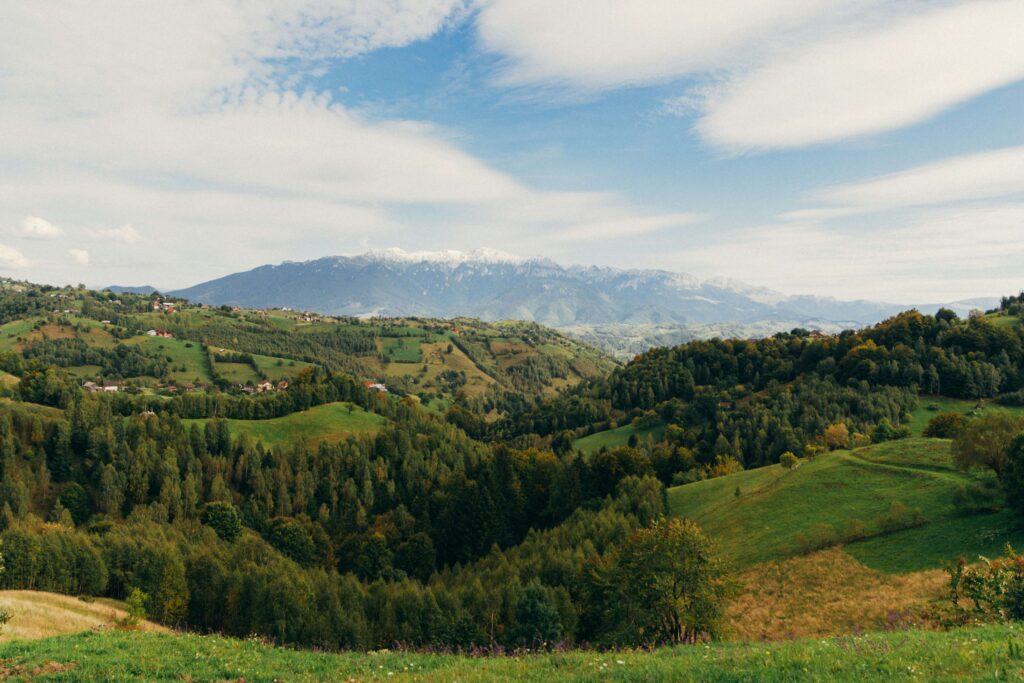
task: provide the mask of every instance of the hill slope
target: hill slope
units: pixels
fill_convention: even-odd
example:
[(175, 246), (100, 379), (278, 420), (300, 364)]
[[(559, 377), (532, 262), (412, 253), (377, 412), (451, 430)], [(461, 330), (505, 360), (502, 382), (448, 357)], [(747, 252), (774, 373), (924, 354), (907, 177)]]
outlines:
[[(120, 603), (104, 599), (87, 602), (71, 596), (37, 591), (21, 590), (0, 590), (0, 608), (9, 611), (13, 616), (0, 632), (0, 641), (40, 639), (59, 635), (112, 628), (127, 615)], [(168, 632), (167, 628), (142, 620), (137, 628), (145, 631)]]
[[(773, 465), (669, 489), (669, 500), (672, 513), (694, 519), (721, 544), (723, 552), (741, 567), (798, 554), (809, 544), (827, 545), (848, 538), (847, 552), (870, 567), (890, 572), (937, 568), (957, 556), (998, 555), (1007, 542), (1017, 545), (1024, 540), (1024, 532), (1016, 528), (1008, 512), (964, 516), (952, 506), (953, 491), (981, 476), (959, 472), (952, 467), (948, 441), (933, 439), (907, 439), (850, 451), (828, 453), (791, 471)], [(890, 530), (882, 519), (891, 514), (894, 501), (920, 511), (919, 520), (904, 519), (909, 528)], [(858, 523), (864, 527), (859, 533), (852, 531)]]

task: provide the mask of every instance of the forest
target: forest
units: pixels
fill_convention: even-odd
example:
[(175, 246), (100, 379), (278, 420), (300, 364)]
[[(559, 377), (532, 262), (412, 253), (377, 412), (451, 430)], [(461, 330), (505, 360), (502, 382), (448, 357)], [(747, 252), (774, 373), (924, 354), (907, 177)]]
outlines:
[[(707, 466), (729, 457), (747, 468), (778, 462), (783, 453), (805, 454), (809, 449), (826, 448), (825, 434), (829, 425), (845, 424), (851, 443), (869, 438), (877, 424), (899, 425), (917, 404), (919, 394), (1012, 401), (1024, 385), (1024, 338), (1019, 327), (996, 325), (981, 314), (962, 320), (946, 308), (928, 316), (912, 309), (870, 328), (822, 337), (800, 329), (759, 340), (700, 340), (672, 348), (653, 349), (608, 375), (572, 388), (559, 397), (507, 417), (493, 426), (494, 438), (547, 444), (559, 451), (569, 448), (575, 438), (625, 424), (659, 422), (668, 426), (660, 446), (686, 449), (685, 457)], [(1013, 306), (1015, 299), (1007, 299), (1003, 306)]]
[[(176, 395), (136, 386), (130, 391), (87, 393), (76, 369), (89, 365), (119, 376), (162, 374), (161, 355), (121, 343), (151, 325), (152, 298), (23, 286), (0, 294), (0, 325), (19, 325), (24, 315), (62, 316), (89, 333), (50, 339), (46, 325), (9, 332), (0, 367), (17, 379), (0, 389), (0, 545), (6, 569), (1, 586), (142, 601), (150, 618), (171, 626), (329, 649), (404, 647), (494, 651), (562, 645), (633, 646), (702, 641), (719, 635), (730, 586), (714, 541), (691, 521), (670, 517), (666, 487), (854, 445), (902, 438), (921, 393), (972, 399), (1013, 398), (1023, 389), (1021, 328), (995, 325), (979, 315), (962, 321), (947, 310), (928, 316), (913, 310), (865, 330), (823, 338), (799, 329), (762, 340), (710, 340), (650, 351), (631, 362), (542, 399), (528, 389), (564, 374), (565, 366), (533, 356), (485, 395), (469, 395), (456, 386), (446, 410), (429, 410), (410, 392), (384, 393), (366, 386), (349, 354), (369, 349), (359, 331), (293, 332), (225, 312), (187, 311), (166, 317), (161, 327), (204, 347), (227, 345), (230, 359), (252, 353), (313, 363), (290, 371), (287, 389), (256, 395), (217, 385)], [(313, 444), (301, 438), (271, 446), (230, 429), (230, 420), (267, 420), (334, 403), (355, 405), (382, 418), (380, 430)], [(573, 447), (574, 439), (624, 425), (658, 428), (658, 436), (584, 454)], [(451, 347), (486, 366), (530, 343), (455, 338)], [(46, 313), (38, 301), (56, 296), (73, 312)], [(1024, 479), (1010, 464), (1005, 480)], [(111, 339), (91, 331), (100, 322)]]

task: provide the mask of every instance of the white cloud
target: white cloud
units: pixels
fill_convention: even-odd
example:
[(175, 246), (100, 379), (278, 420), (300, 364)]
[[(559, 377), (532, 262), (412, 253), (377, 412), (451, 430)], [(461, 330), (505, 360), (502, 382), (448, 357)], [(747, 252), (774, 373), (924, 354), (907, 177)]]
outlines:
[(680, 253), (679, 258), (699, 274), (733, 272), (749, 281), (789, 292), (812, 292), (847, 298), (861, 298), (921, 304), (1019, 291), (1022, 285), (1019, 264), (1024, 261), (1024, 244), (1019, 227), (1024, 224), (1024, 202), (914, 210), (899, 218), (889, 213), (871, 224), (860, 222), (854, 227), (797, 222), (755, 227), (734, 232), (714, 245), (696, 246)]
[(0, 244), (0, 267), (6, 268), (21, 269), (29, 266), (30, 262), (22, 252), (16, 248)]
[[(350, 248), (369, 234), (384, 240), (414, 214), (402, 240), (439, 241), (461, 230), (465, 247), (494, 242), (487, 233), (504, 225), (507, 212), (537, 215), (535, 222), (512, 219), (522, 235), (614, 219), (627, 226), (648, 216), (612, 194), (592, 193), (582, 203), (576, 195), (532, 188), (461, 149), (448, 130), (413, 120), (375, 120), (336, 103), (330, 95), (306, 90), (304, 75), (320, 71), (328, 61), (427, 38), (467, 13), (467, 0), (312, 1), (290, 6), (267, 2), (148, 3), (124, 1), (115, 5), (87, 6), (70, 1), (49, 3), (44, 11), (32, 4), (0, 3), (0, 160), (16, 170), (0, 175), (0, 224), (40, 210), (71, 217), (82, 226), (145, 225), (146, 252), (127, 248), (142, 237), (132, 228), (82, 230), (85, 239), (100, 240), (103, 249), (105, 282), (161, 280), (155, 284), (177, 286), (270, 261), (317, 256)], [(40, 249), (38, 278), (70, 278)], [(426, 225), (417, 212), (439, 216), (435, 225)]]
[(134, 244), (140, 242), (142, 238), (138, 231), (134, 227), (129, 224), (125, 224), (118, 228), (102, 229), (97, 231), (97, 235), (103, 238), (121, 242), (128, 244)]
[(615, 0), (493, 0), (478, 14), (477, 25), (483, 47), (505, 57), (498, 81), (506, 85), (561, 86), (588, 92), (691, 78), (690, 91), (666, 102), (665, 112), (698, 117), (694, 130), (713, 146), (740, 151), (804, 146), (883, 132), (918, 123), (967, 100), (1024, 78), (1024, 51), (1020, 48), (1024, 6), (1019, 0), (966, 0), (938, 3), (888, 3), (873, 1), (786, 0), (767, 3), (754, 0), (723, 0), (711, 4), (670, 0), (623, 2)]
[(753, 0), (719, 0), (713, 3), (683, 2), (676, 0), (653, 0), (625, 2), (618, 0), (496, 0), (486, 4), (477, 17), (477, 26), (483, 47), (508, 57), (500, 81), (510, 85), (541, 84), (568, 85), (589, 91), (670, 80), (689, 73), (729, 66), (748, 54), (751, 44), (764, 45), (777, 30), (796, 27), (825, 12), (849, 4), (838, 0), (776, 0), (770, 3)]
[(879, 210), (919, 205), (929, 205), (1008, 196), (1024, 192), (1024, 145), (948, 158), (870, 180), (844, 184), (827, 188), (815, 193), (815, 198), (820, 201), (848, 206), (831, 211), (857, 210)]
[(73, 248), (68, 252), (74, 262), (79, 265), (88, 265), (90, 262), (90, 255), (88, 251), (83, 249)]
[(1021, 28), (1024, 24), (1024, 4), (1016, 0), (1001, 0), (992, 2), (965, 2), (924, 12), (919, 5), (914, 12), (894, 20), (882, 15), (813, 44), (793, 49), (791, 55), (770, 59), (757, 69), (733, 77), (708, 101), (706, 114), (696, 125), (701, 135), (714, 144), (733, 149), (758, 149), (800, 146), (883, 132), (923, 121), (959, 103), (1024, 78), (1024, 51), (1021, 47)]
[(44, 219), (36, 216), (27, 216), (21, 222), (19, 226), (19, 234), (24, 237), (31, 239), (48, 240), (59, 238), (64, 234), (63, 230)]

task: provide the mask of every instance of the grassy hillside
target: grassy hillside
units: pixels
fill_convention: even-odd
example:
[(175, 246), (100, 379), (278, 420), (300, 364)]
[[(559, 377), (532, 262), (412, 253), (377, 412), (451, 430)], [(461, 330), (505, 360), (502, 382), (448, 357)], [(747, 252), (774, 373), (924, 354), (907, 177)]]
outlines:
[(335, 680), (432, 682), (457, 680), (466, 683), (502, 680), (531, 681), (827, 681), (994, 681), (1021, 680), (1023, 663), (1007, 645), (1022, 642), (1019, 632), (1010, 625), (944, 632), (906, 631), (822, 640), (803, 640), (766, 644), (734, 644), (669, 648), (648, 652), (574, 652), (512, 657), (475, 657), (383, 651), (368, 654), (305, 652), (270, 647), (253, 640), (241, 641), (214, 636), (176, 635), (125, 632), (85, 633), (36, 641), (0, 644), (1, 671), (13, 680), (26, 680), (45, 675), (45, 680), (246, 681), (312, 681)]
[[(115, 627), (127, 614), (120, 603), (106, 599), (98, 599), (87, 602), (71, 596), (43, 592), (22, 590), (0, 591), (0, 609), (7, 610), (12, 614), (12, 618), (0, 632), (0, 641), (20, 641)], [(169, 632), (167, 628), (142, 620), (137, 628), (144, 631)]]
[(907, 424), (913, 436), (921, 436), (929, 421), (941, 412), (957, 412), (967, 415), (979, 415), (992, 410), (1004, 410), (1024, 414), (1024, 407), (1010, 407), (998, 405), (990, 401), (958, 399), (938, 396), (921, 396), (918, 406), (911, 414), (911, 419)]
[[(959, 555), (998, 554), (1007, 541), (1017, 544), (1024, 540), (1024, 532), (1013, 527), (1008, 513), (962, 516), (952, 505), (953, 491), (979, 476), (956, 471), (951, 464), (948, 441), (912, 438), (850, 451), (838, 451), (820, 456), (789, 472), (776, 465), (669, 489), (669, 501), (674, 514), (692, 518), (720, 542), (723, 552), (740, 567), (797, 554), (796, 533), (814, 536), (825, 523), (840, 533), (856, 522), (862, 523), (867, 539), (846, 544), (849, 553), (870, 567), (891, 572), (937, 567)], [(886, 534), (878, 519), (889, 513), (894, 500), (920, 511), (922, 525)]]
[(628, 445), (631, 437), (635, 434), (638, 440), (651, 439), (656, 442), (661, 438), (665, 428), (664, 424), (648, 427), (638, 427), (628, 424), (618, 428), (599, 432), (574, 440), (572, 446), (578, 451), (585, 454), (589, 454), (604, 448), (611, 449)]
[(126, 340), (127, 344), (139, 346), (146, 349), (151, 353), (166, 357), (171, 365), (171, 375), (176, 382), (208, 383), (212, 381), (209, 372), (205, 354), (200, 344), (177, 339), (173, 339), (145, 336), (140, 336)]
[[(273, 419), (263, 420), (227, 420), (232, 437), (245, 433), (255, 441), (262, 441), (266, 446), (287, 445), (302, 439), (313, 445), (323, 442), (336, 443), (352, 435), (376, 433), (387, 420), (379, 415), (365, 411), (361, 407), (348, 403), (334, 403), (314, 407), (308, 410)], [(186, 425), (194, 423), (205, 424), (208, 420), (184, 420)]]

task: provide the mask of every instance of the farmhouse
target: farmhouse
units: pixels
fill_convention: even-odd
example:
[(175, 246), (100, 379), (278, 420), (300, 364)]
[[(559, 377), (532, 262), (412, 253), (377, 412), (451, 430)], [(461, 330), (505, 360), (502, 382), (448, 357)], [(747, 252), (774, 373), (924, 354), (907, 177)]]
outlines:
[(260, 382), (256, 385), (256, 389), (259, 393), (263, 393), (274, 390), (274, 385), (270, 382), (266, 380)]
[(371, 381), (364, 381), (363, 384), (364, 388), (377, 391), (381, 393), (388, 393), (388, 390), (385, 384), (377, 382)]

